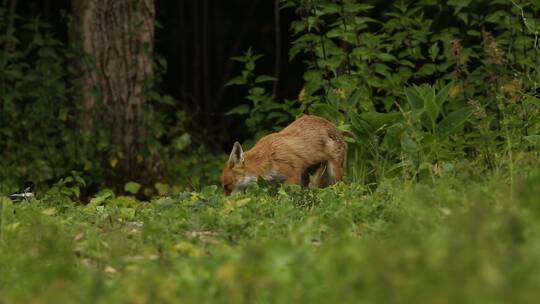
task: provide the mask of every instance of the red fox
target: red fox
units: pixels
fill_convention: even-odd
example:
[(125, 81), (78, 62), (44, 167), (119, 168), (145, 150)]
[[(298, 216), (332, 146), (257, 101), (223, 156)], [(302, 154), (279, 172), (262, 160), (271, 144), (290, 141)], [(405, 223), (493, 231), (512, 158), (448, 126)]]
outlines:
[(260, 139), (250, 151), (244, 152), (238, 141), (234, 143), (229, 159), (225, 164), (221, 178), (222, 187), (226, 195), (230, 195), (234, 191), (239, 190), (256, 181), (259, 176), (272, 183), (279, 183), (284, 182), (308, 187), (310, 175), (315, 177), (314, 183), (319, 187), (326, 187), (342, 179), (346, 158), (347, 146), (342, 133), (335, 125), (323, 118), (311, 115), (304, 115), (279, 132), (270, 134)]

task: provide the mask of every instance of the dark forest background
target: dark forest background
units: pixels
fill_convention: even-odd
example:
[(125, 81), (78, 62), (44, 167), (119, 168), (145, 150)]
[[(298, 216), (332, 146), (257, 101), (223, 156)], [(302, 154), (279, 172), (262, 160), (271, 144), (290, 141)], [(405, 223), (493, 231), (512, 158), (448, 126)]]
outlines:
[[(222, 114), (244, 100), (245, 90), (223, 85), (240, 71), (241, 65), (232, 61), (231, 57), (239, 55), (251, 47), (259, 53), (266, 54), (260, 63), (260, 71), (270, 74), (274, 74), (276, 61), (276, 34), (279, 38), (280, 76), (277, 97), (296, 98), (302, 86), (302, 64), (300, 58), (291, 62), (287, 61), (287, 54), (292, 38), (288, 35), (290, 23), (295, 16), (292, 10), (279, 12), (279, 27), (280, 33), (276, 33), (276, 17), (275, 2), (271, 0), (233, 0), (229, 1), (207, 0), (196, 1), (188, 0), (179, 1), (156, 1), (155, 5), (157, 25), (155, 39), (156, 52), (166, 63), (166, 69), (159, 84), (160, 89), (178, 100), (185, 109), (189, 109), (191, 118), (190, 125), (194, 141), (210, 145), (214, 149), (229, 149), (231, 140), (248, 138), (243, 122), (233, 117), (226, 117)], [(39, 1), (25, 0), (16, 2), (16, 13), (25, 18), (39, 18), (53, 26), (53, 31), (60, 40), (67, 44), (69, 39), (68, 19), (72, 11), (72, 0), (47, 0)]]
[(152, 196), (164, 184), (179, 191), (216, 184), (227, 153), (236, 139), (248, 146), (265, 133), (280, 129), (303, 112), (326, 117), (349, 134), (348, 180), (373, 184), (388, 176), (422, 177), (431, 169), (443, 166), (456, 170), (458, 159), (481, 163), (487, 170), (498, 167), (494, 154), (536, 149), (538, 142), (537, 110), (539, 85), (538, 1), (458, 0), (387, 1), (275, 0), (196, 0), (170, 1), (136, 0), (111, 1), (105, 0), (4, 0), (0, 1), (1, 83), (2, 109), (0, 113), (0, 190), (10, 192), (27, 180), (46, 187), (56, 183), (84, 183), (88, 195), (106, 186), (122, 192), (129, 181), (144, 186), (141, 195)]

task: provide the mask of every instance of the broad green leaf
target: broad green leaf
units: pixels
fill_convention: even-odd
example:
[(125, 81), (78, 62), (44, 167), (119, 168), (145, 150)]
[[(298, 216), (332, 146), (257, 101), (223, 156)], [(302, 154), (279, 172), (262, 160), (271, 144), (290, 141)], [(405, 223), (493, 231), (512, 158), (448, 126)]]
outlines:
[(173, 147), (178, 151), (182, 151), (191, 144), (191, 137), (189, 133), (185, 133), (180, 136), (175, 138), (173, 141)]
[(387, 78), (391, 77), (391, 70), (387, 65), (379, 63), (374, 64), (374, 68), (375, 72)]
[(230, 110), (223, 115), (231, 115), (235, 114), (242, 115), (249, 113), (250, 109), (251, 108), (247, 105), (243, 104), (244, 105), (240, 105)]
[(109, 199), (114, 197), (114, 193), (111, 190), (107, 189), (103, 190), (96, 194), (96, 196), (90, 200), (89, 204), (86, 205), (86, 209), (91, 210), (95, 207), (100, 205)]
[(251, 61), (255, 62), (257, 60), (265, 56), (262, 54), (256, 54), (252, 56)]
[(289, 61), (292, 61), (300, 52), (304, 52), (306, 51), (307, 45), (303, 43), (293, 43), (292, 47), (289, 50)]
[(453, 82), (449, 82), (448, 84), (441, 88), (438, 92), (436, 96), (436, 101), (439, 107), (442, 108), (448, 97), (450, 89), (453, 85)]
[[(14, 222), (5, 226), (5, 230), (11, 232), (15, 231), (19, 227), (21, 223), (19, 222)], [(57, 211), (56, 210), (53, 206), (52, 208), (49, 208), (42, 211), (43, 214), (48, 215), (55, 215), (53, 214)], [(51, 212), (54, 211), (52, 214), (46, 214), (50, 212)]]
[(540, 135), (529, 135), (524, 137), (524, 139), (525, 139), (532, 144), (538, 146), (540, 146)]
[(417, 90), (413, 87), (409, 87), (404, 89), (404, 91), (406, 98), (410, 105), (412, 109), (419, 109), (423, 108), (423, 101)]
[(124, 189), (127, 192), (132, 194), (136, 194), (140, 189), (141, 188), (141, 184), (134, 182), (129, 182), (125, 184)]
[(329, 119), (329, 120), (335, 122), (339, 122), (337, 123), (344, 121), (344, 119), (343, 114), (338, 111), (338, 109), (328, 104), (324, 103), (318, 103), (320, 104), (315, 104), (310, 107), (310, 113), (313, 114)]
[(347, 13), (357, 13), (365, 11), (369, 11), (373, 6), (368, 4), (354, 3), (349, 3), (345, 2), (344, 7), (344, 11)]
[(162, 196), (168, 194), (170, 190), (170, 186), (167, 184), (162, 183), (158, 182), (154, 184), (154, 186), (158, 192), (159, 193), (157, 194)]
[(240, 62), (246, 62), (246, 58), (241, 56), (234, 56), (236, 57), (231, 57), (232, 60)]
[(301, 21), (292, 21), (291, 24), (290, 29), (292, 30), (293, 34), (294, 35), (295, 35), (305, 30), (305, 23)]
[(365, 121), (375, 130), (377, 130), (385, 125), (399, 121), (402, 117), (402, 114), (399, 112), (381, 113), (375, 112), (367, 112), (359, 114), (359, 117)]
[(276, 79), (275, 77), (264, 75), (260, 75), (262, 76), (258, 76), (255, 80), (255, 83), (270, 82), (275, 81)]
[(226, 83), (225, 86), (238, 85), (242, 85), (247, 83), (246, 79), (243, 78), (245, 77), (240, 76), (236, 76), (238, 77), (235, 77)]
[(57, 213), (57, 209), (54, 207), (49, 207), (51, 208), (47, 208), (42, 211), (42, 214), (50, 216), (55, 215)]
[(530, 105), (534, 105), (539, 108), (540, 108), (540, 99), (535, 96), (529, 95), (525, 97), (525, 103), (532, 104)]
[(304, 73), (305, 87), (304, 85), (306, 95), (309, 96), (320, 89), (321, 89), (324, 84), (324, 79), (322, 73), (319, 71), (313, 70), (309, 70)]
[(397, 61), (397, 58), (391, 54), (385, 53), (379, 53), (381, 54), (377, 54), (377, 58), (382, 61), (387, 61), (385, 62), (392, 61)]
[(314, 16), (308, 16), (307, 21), (308, 27), (308, 31), (309, 31), (313, 30), (311, 29), (316, 26), (318, 22), (318, 18)]
[(475, 30), (468, 30), (467, 33), (468, 35), (476, 37), (481, 37), (481, 33), (479, 31)]
[(395, 123), (390, 126), (386, 131), (386, 133), (383, 140), (383, 144), (388, 148), (386, 149), (395, 149), (395, 147), (399, 147), (399, 140), (405, 128), (403, 123)]
[[(423, 85), (418, 87), (414, 87), (418, 94), (422, 102), (424, 110), (433, 125), (435, 123), (439, 115), (440, 109), (436, 101), (436, 97), (434, 88), (428, 85)], [(426, 127), (431, 127), (430, 125)]]
[(137, 211), (133, 208), (124, 207), (119, 209), (120, 211), (120, 215), (123, 219), (132, 220), (135, 216), (136, 212)]
[(466, 25), (470, 25), (468, 24), (469, 22), (469, 15), (465, 13), (458, 13), (457, 15), (458, 19), (462, 20)]
[(369, 135), (373, 133), (373, 129), (369, 124), (369, 123), (360, 117), (359, 114), (355, 113), (349, 113), (350, 119), (351, 124), (353, 129), (359, 134)]
[(488, 15), (485, 19), (487, 22), (496, 23), (500, 22), (507, 14), (505, 11), (499, 10), (500, 11), (495, 11), (495, 12)]
[(429, 52), (429, 56), (432, 61), (435, 61), (437, 58), (439, 51), (438, 43), (436, 42), (430, 47)]
[(400, 60), (399, 62), (401, 65), (409, 67), (415, 69), (416, 67), (414, 63), (408, 60), (404, 59)]
[(283, 2), (280, 7), (282, 9), (288, 8), (290, 7), (294, 7), (295, 5), (296, 4), (292, 1), (288, 2), (290, 1), (285, 2), (281, 1)]
[(417, 153), (420, 149), (420, 145), (415, 141), (414, 141), (408, 133), (403, 133), (401, 137), (401, 147), (404, 152), (408, 154), (413, 154)]
[(431, 63), (426, 63), (428, 64), (424, 64), (417, 72), (417, 75), (420, 76), (428, 76), (432, 75), (437, 71), (437, 67), (435, 64)]
[(339, 27), (336, 27), (327, 32), (326, 36), (330, 38), (342, 38), (345, 34), (343, 29)]
[(419, 123), (423, 126), (427, 128), (432, 128), (431, 122), (428, 116), (423, 108), (419, 109), (414, 109), (408, 112), (407, 115), (409, 116), (409, 120), (411, 121), (413, 125), (418, 126), (419, 126)]
[(324, 4), (320, 12), (321, 12), (321, 15), (335, 14), (340, 12), (341, 11), (341, 7), (337, 4), (333, 3), (327, 3), (329, 4)]
[(438, 134), (443, 138), (448, 136), (462, 128), (464, 124), (468, 121), (474, 110), (470, 107), (466, 107), (455, 111), (451, 113), (441, 121), (438, 125)]
[(307, 82), (321, 82), (323, 79), (322, 73), (320, 71), (314, 70), (309, 70), (304, 73), (304, 80)]

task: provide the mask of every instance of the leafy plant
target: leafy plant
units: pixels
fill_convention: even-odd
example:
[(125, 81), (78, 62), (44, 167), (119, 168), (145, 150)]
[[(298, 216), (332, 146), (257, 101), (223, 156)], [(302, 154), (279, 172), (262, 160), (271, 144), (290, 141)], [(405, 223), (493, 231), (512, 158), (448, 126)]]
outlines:
[(246, 125), (251, 132), (261, 132), (266, 130), (266, 126), (272, 125), (275, 128), (291, 120), (297, 112), (293, 101), (286, 100), (282, 102), (275, 101), (265, 88), (264, 84), (275, 80), (273, 77), (265, 75), (255, 75), (256, 61), (263, 56), (259, 54), (254, 54), (252, 50), (248, 49), (243, 56), (231, 58), (244, 64), (244, 69), (240, 75), (233, 78), (225, 85), (243, 85), (248, 87), (248, 92), (246, 97), (251, 103), (250, 105), (242, 104), (226, 112), (225, 115), (248, 115), (246, 119)]
[[(12, 188), (30, 179), (37, 183), (56, 180), (61, 177), (69, 175), (70, 170), (87, 167), (89, 159), (82, 154), (78, 148), (81, 144), (78, 135), (73, 131), (74, 117), (77, 107), (72, 101), (73, 88), (69, 82), (74, 70), (65, 68), (72, 56), (67, 47), (47, 31), (48, 25), (38, 19), (22, 20), (23, 25), (15, 30), (7, 31), (7, 12), (0, 8), (0, 47), (3, 51), (0, 60), (0, 119), (0, 145), (3, 155), (0, 159), (0, 179), (4, 185)], [(63, 148), (62, 154), (58, 152), (59, 147)]]
[(314, 1), (282, 0), (283, 9), (294, 8), (298, 18), (290, 26), (295, 39), (289, 53), (291, 59), (302, 55), (306, 60), (305, 84), (300, 96), (300, 110), (326, 117), (357, 136), (349, 138), (349, 178), (366, 183), (376, 182), (389, 174), (404, 173), (416, 176), (421, 167), (433, 171), (438, 162), (451, 161), (467, 157), (472, 159), (478, 157), (490, 166), (494, 165), (490, 155), (497, 151), (507, 154), (524, 149), (533, 142), (538, 128), (538, 109), (523, 101), (538, 97), (538, 71), (532, 67), (538, 64), (538, 21), (536, 17), (540, 7), (532, 1), (515, 2), (511, 1), (452, 1), (444, 5), (438, 1), (397, 2), (381, 14), (374, 10), (375, 6), (346, 0), (340, 1), (320, 0)]

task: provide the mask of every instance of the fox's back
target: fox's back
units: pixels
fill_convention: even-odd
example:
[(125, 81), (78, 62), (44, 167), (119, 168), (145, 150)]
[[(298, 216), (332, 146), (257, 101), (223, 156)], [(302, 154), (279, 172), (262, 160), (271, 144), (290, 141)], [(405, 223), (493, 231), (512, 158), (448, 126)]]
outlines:
[(260, 155), (266, 155), (273, 160), (289, 163), (299, 163), (296, 165), (309, 165), (326, 160), (333, 155), (340, 153), (345, 149), (345, 144), (342, 133), (331, 123), (325, 119), (316, 116), (306, 115), (301, 117), (279, 132), (270, 134), (260, 139), (258, 143), (246, 154), (255, 156)]

